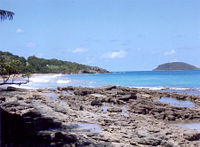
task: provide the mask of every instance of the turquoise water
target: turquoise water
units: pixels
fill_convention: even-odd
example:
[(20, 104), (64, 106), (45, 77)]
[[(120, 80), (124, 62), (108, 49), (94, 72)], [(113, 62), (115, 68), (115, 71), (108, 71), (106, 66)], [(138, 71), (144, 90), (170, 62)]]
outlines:
[(160, 97), (162, 98), (158, 100), (161, 102), (168, 103), (173, 106), (180, 107), (195, 107), (195, 104), (193, 102), (189, 101), (185, 101), (179, 100), (169, 97)]
[(76, 75), (78, 74), (72, 75), (61, 75), (63, 74), (55, 75), (48, 75), (32, 76), (30, 79), (31, 82), (26, 85), (23, 85), (24, 87), (29, 88), (57, 88), (59, 85), (60, 87), (67, 86), (71, 86), (69, 85), (75, 86), (98, 87), (104, 86), (107, 85), (114, 85), (132, 87), (143, 87), (148, 88), (157, 89), (165, 87), (175, 88), (177, 90), (182, 90), (182, 88), (191, 88), (200, 89), (200, 71), (135, 71), (133, 72), (116, 72), (105, 74), (98, 74)]
[(71, 75), (67, 77), (90, 82), (85, 84), (87, 85), (96, 87), (106, 85), (117, 85), (121, 86), (138, 87), (164, 87), (162, 86), (169, 87), (175, 87), (200, 88), (200, 71), (137, 71), (133, 72), (118, 72), (106, 74), (85, 75)]

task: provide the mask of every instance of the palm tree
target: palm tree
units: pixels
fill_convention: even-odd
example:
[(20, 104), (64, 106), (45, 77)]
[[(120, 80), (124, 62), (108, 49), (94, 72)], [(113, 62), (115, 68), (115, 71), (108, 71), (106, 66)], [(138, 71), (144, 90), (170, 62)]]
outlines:
[(4, 20), (7, 19), (12, 20), (13, 18), (14, 13), (10, 11), (2, 10), (0, 8), (0, 20)]

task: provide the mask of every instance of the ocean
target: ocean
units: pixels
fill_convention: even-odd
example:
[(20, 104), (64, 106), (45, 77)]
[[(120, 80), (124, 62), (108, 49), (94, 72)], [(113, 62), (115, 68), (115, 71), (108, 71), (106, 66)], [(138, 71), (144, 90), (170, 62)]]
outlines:
[[(23, 85), (20, 87), (27, 88), (31, 88), (35, 89), (40, 88), (51, 88), (56, 89), (57, 87), (74, 86), (95, 87), (99, 87), (109, 85), (125, 86), (128, 87), (147, 88), (157, 90), (165, 89), (166, 91), (179, 92), (187, 91), (192, 94), (200, 94), (200, 71), (196, 71), (195, 70), (191, 71), (137, 71), (119, 72), (115, 72), (103, 74), (86, 74), (82, 75), (78, 74), (70, 75), (59, 74), (39, 75), (34, 75), (30, 77), (30, 81), (27, 85)], [(192, 89), (196, 89), (194, 90), (190, 90)]]

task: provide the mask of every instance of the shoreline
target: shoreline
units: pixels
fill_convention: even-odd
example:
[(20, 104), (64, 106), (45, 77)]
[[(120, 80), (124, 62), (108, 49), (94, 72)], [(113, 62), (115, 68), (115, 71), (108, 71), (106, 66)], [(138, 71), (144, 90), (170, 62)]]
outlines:
[[(15, 116), (20, 118), (20, 123), (16, 118), (14, 122), (15, 122), (21, 130), (27, 130), (24, 132), (12, 132), (7, 137), (12, 137), (14, 138), (20, 135), (25, 137), (31, 143), (36, 143), (30, 138), (34, 138), (41, 144), (45, 143), (49, 145), (53, 143), (56, 145), (64, 144), (75, 145), (84, 145), (85, 144), (105, 146), (179, 146), (183, 145), (188, 146), (200, 146), (200, 132), (188, 129), (185, 129), (175, 125), (176, 123), (187, 122), (200, 122), (200, 96), (162, 92), (152, 90), (115, 86), (106, 86), (98, 88), (75, 87), (69, 86), (67, 87), (61, 87), (56, 90), (50, 89), (42, 89), (32, 90), (13, 88), (7, 90), (9, 91), (0, 91), (2, 97), (0, 100), (1, 108), (7, 119), (2, 119), (9, 122), (5, 122), (5, 129), (11, 129), (13, 126), (11, 119)], [(166, 103), (159, 102), (158, 99), (163, 96), (172, 96), (182, 100), (192, 100), (197, 106), (191, 108), (187, 107), (176, 107)], [(6, 142), (8, 144), (14, 142)]]
[[(140, 86), (142, 87), (138, 86), (130, 86), (130, 88), (148, 89), (151, 90), (159, 90), (166, 91), (179, 92), (183, 93), (185, 91), (189, 93), (193, 93), (191, 92), (194, 91), (199, 92), (199, 94), (196, 95), (200, 95), (200, 89), (200, 88), (196, 87), (186, 87), (188, 86), (183, 87), (179, 86), (180, 87), (173, 86), (169, 87), (171, 86), (165, 86), (161, 85), (159, 86)], [(40, 75), (43, 79), (43, 77), (47, 78), (45, 76), (50, 76), (49, 78), (51, 81), (51, 76), (55, 77), (57, 77), (65, 75), (83, 75), (81, 74), (67, 74), (57, 73), (59, 74), (55, 73), (33, 73), (35, 74), (31, 74), (30, 78), (37, 77), (38, 79), (37, 83), (38, 81), (39, 83), (39, 77)], [(18, 74), (17, 76), (16, 74), (15, 80), (21, 80), (22, 78), (22, 74)], [(96, 85), (88, 86), (85, 87), (91, 87), (98, 88), (96, 87), (107, 86), (105, 85), (100, 83), (102, 85), (100, 86)], [(80, 83), (80, 86), (84, 86), (84, 85)], [(44, 86), (44, 88), (48, 88), (48, 86)], [(59, 86), (60, 85), (56, 85), (55, 88)], [(71, 83), (71, 84), (73, 87), (73, 83)], [(65, 86), (70, 86), (69, 85), (69, 84), (67, 85)], [(34, 87), (34, 89), (38, 89), (36, 88)], [(31, 89), (31, 87), (28, 88)], [(63, 86), (64, 86), (66, 85), (62, 85)], [(79, 86), (78, 84), (77, 86)], [(112, 86), (112, 83), (111, 84)]]

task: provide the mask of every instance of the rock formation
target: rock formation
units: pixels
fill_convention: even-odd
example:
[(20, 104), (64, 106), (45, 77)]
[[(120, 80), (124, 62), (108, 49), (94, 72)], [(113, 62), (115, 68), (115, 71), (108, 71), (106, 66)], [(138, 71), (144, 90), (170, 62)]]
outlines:
[[(7, 146), (62, 146), (66, 145), (67, 146), (200, 146), (200, 132), (188, 129), (181, 128), (173, 124), (178, 122), (191, 121), (200, 121), (200, 97), (192, 95), (171, 93), (141, 89), (113, 86), (108, 86), (99, 88), (71, 87), (58, 88), (57, 90), (46, 89), (30, 90), (15, 89), (3, 90), (0, 91), (0, 99), (2, 127), (2, 145)], [(192, 100), (197, 106), (193, 108), (177, 107), (171, 106), (170, 104), (158, 102), (158, 99), (163, 96), (172, 96), (177, 99)]]

